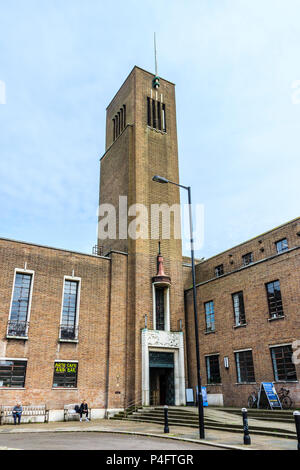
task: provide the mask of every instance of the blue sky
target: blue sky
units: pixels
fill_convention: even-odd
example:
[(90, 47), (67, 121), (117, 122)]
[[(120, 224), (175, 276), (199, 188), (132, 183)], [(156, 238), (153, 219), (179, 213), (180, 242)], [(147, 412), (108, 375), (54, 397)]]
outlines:
[(240, 0), (180, 0), (142, 1), (62, 0), (16, 0), (9, 2), (0, 2), (0, 80), (6, 83), (6, 105), (0, 105), (0, 236), (90, 253), (96, 241), (99, 179), (99, 157), (104, 153), (105, 108), (135, 64), (153, 72), (153, 31), (157, 32), (159, 75), (176, 83), (180, 172), (182, 184), (193, 186), (193, 202), (205, 205), (205, 245), (196, 255), (208, 257), (298, 216), (300, 195), (299, 174), (300, 167), (299, 146), (300, 104), (293, 102), (293, 83), (300, 79), (299, 45), (300, 41), (299, 15), (300, 5), (298, 1)]

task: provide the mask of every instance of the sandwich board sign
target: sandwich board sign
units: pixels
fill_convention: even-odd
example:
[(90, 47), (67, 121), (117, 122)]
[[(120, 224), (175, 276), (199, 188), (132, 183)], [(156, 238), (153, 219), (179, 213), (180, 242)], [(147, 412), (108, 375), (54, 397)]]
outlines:
[(275, 388), (273, 382), (262, 382), (259, 394), (258, 408), (259, 408), (261, 404), (266, 404), (268, 403), (271, 409), (282, 409), (282, 406), (278, 396)]
[[(203, 402), (203, 406), (208, 407), (207, 391), (206, 387), (201, 387), (202, 391)], [(198, 386), (196, 386), (196, 390), (197, 400), (198, 398)]]
[(192, 388), (188, 388), (187, 390), (186, 388), (186, 404), (194, 405), (194, 390)]

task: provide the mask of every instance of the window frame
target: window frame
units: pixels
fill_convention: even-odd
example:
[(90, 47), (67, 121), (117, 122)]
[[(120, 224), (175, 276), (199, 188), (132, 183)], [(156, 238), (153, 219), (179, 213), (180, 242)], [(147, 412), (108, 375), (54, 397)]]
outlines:
[[(253, 357), (253, 351), (250, 347), (249, 349), (241, 350), (234, 351), (236, 370), (237, 384), (247, 384), (256, 383), (255, 378), (255, 369)], [(253, 378), (253, 380), (246, 380), (242, 380), (242, 377), (240, 363), (241, 363), (240, 358), (237, 361), (238, 355), (248, 352), (251, 352), (251, 356), (253, 369), (253, 377), (250, 377), (250, 379)], [(248, 371), (246, 373), (247, 377), (246, 378), (248, 379), (249, 375), (250, 375)]]
[[(222, 380), (220, 368), (220, 363), (219, 358), (220, 360), (220, 354), (210, 354), (205, 356), (206, 373), (207, 383), (209, 385), (220, 385), (222, 384)], [(211, 358), (217, 358), (217, 361), (219, 373), (219, 381), (211, 381), (211, 378), (209, 377), (209, 373), (211, 369), (211, 364), (209, 364), (209, 370), (208, 367), (208, 362), (209, 362)]]
[[(69, 276), (64, 276), (63, 283), (62, 293), (61, 310), (60, 320), (59, 337), (59, 341), (62, 342), (78, 342), (78, 328), (79, 324), (80, 308), (81, 285), (81, 277)], [(61, 337), (61, 328), (63, 324), (62, 322), (63, 320), (64, 301), (65, 287), (65, 283), (66, 281), (70, 281), (77, 282), (78, 287), (77, 288), (76, 310), (75, 315), (75, 321), (74, 326), (75, 332), (74, 339), (66, 339)]]
[[(266, 292), (267, 298), (268, 308), (269, 320), (281, 318), (285, 317), (284, 316), (284, 311), (282, 297), (280, 280), (279, 279), (265, 283)], [(274, 285), (275, 283), (279, 283), (280, 300), (281, 304), (281, 314), (275, 314), (271, 312), (271, 306), (268, 288), (268, 286), (272, 284)], [(277, 306), (277, 302), (278, 302), (276, 299), (276, 310), (278, 310)], [(275, 299), (275, 294), (274, 297)]]
[[(234, 315), (234, 324), (236, 327), (245, 325), (247, 324), (246, 319), (245, 304), (244, 299), (244, 295), (243, 291), (239, 291), (232, 294), (233, 311)], [(234, 297), (238, 295), (241, 295), (242, 297), (243, 315), (244, 321), (242, 322), (240, 321), (237, 323), (235, 307)], [(240, 302), (240, 296), (239, 298), (239, 309), (240, 310), (241, 305)], [(239, 318), (240, 320), (241, 318), (241, 312), (239, 310)]]
[[(52, 389), (55, 390), (60, 390), (62, 389), (73, 390), (78, 388), (78, 377), (79, 361), (77, 360), (62, 360), (58, 359), (53, 361), (53, 370)], [(75, 386), (68, 386), (64, 384), (65, 385), (60, 386), (56, 386), (54, 385), (55, 379), (55, 364), (57, 363), (72, 364), (76, 364), (76, 379)], [(66, 375), (64, 375), (64, 378), (66, 378)]]
[[(215, 325), (215, 308), (214, 301), (212, 300), (210, 301), (204, 302), (205, 321), (206, 329), (206, 333), (213, 332), (216, 330)], [(212, 326), (214, 327), (208, 328), (208, 320), (207, 322), (208, 317), (208, 315), (210, 319), (213, 315), (213, 322), (211, 322), (209, 323), (214, 325)], [(212, 304), (213, 310), (213, 312), (209, 311), (208, 313), (206, 307), (206, 306), (210, 304)]]
[[(251, 265), (254, 261), (253, 254), (253, 252), (249, 252), (243, 255), (242, 256), (243, 266), (247, 266)], [(246, 262), (244, 261), (246, 261), (246, 257), (247, 257), (250, 256), (251, 260), (252, 261)]]
[[(31, 313), (32, 300), (35, 274), (35, 271), (24, 268), (15, 268), (14, 273), (14, 278), (11, 296), (9, 314), (8, 318), (8, 322), (6, 336), (7, 338), (20, 339), (25, 340), (23, 339), (28, 339), (28, 332)], [(9, 327), (11, 320), (13, 301), (17, 274), (25, 274), (31, 276), (30, 289), (28, 299), (27, 313), (26, 320), (26, 331), (24, 336), (13, 336), (9, 334)]]
[[(273, 351), (277, 349), (281, 349), (289, 347), (291, 348), (291, 358), (293, 354), (292, 345), (290, 342), (289, 344), (285, 344), (273, 346), (269, 346), (272, 364), (273, 369), (273, 373), (275, 382), (287, 382), (293, 383), (298, 382), (297, 371), (295, 365), (291, 359), (291, 364), (293, 365), (295, 374), (295, 379), (289, 380), (287, 377), (288, 372), (287, 374), (286, 372), (286, 378), (285, 379), (281, 378), (279, 378), (278, 373), (278, 365), (276, 359), (276, 357), (273, 357)], [(285, 355), (283, 358), (284, 363), (284, 367), (286, 363), (285, 360)], [(276, 369), (275, 371), (275, 367), (274, 360), (276, 363)]]
[[(277, 254), (280, 254), (285, 252), (288, 251), (289, 247), (288, 246), (288, 240), (285, 236), (285, 238), (283, 238), (275, 242), (275, 243)], [(286, 247), (280, 250), (278, 249), (278, 245), (282, 243), (283, 242), (286, 241)]]
[(28, 359), (26, 358), (11, 358), (4, 357), (0, 358), (0, 368), (1, 366), (1, 362), (10, 362), (17, 363), (15, 362), (25, 363), (24, 379), (23, 382), (22, 386), (18, 387), (19, 386), (8, 386), (0, 385), (0, 390), (21, 390), (25, 388), (26, 378), (27, 373)]
[[(215, 267), (215, 277), (222, 277), (220, 276), (224, 275), (224, 264), (221, 264)], [(219, 272), (220, 270), (221, 272), (221, 273)]]

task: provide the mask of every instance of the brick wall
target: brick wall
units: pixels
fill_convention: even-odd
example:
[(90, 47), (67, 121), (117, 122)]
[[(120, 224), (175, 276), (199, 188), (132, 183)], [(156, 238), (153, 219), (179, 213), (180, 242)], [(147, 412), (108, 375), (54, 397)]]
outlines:
[[(124, 399), (124, 379), (121, 372), (125, 358), (124, 344), (126, 309), (126, 295), (127, 257), (115, 254), (108, 258), (103, 258), (1, 239), (0, 244), (0, 358), (28, 358), (25, 389), (19, 390), (0, 389), (0, 404), (11, 405), (20, 400), (24, 405), (46, 403), (50, 409), (62, 409), (64, 404), (80, 402), (84, 397), (92, 408), (105, 408), (107, 403), (116, 406), (115, 389), (112, 378), (108, 389), (108, 375), (120, 375), (119, 387), (121, 392), (119, 399)], [(24, 269), (26, 263), (27, 270), (34, 270), (34, 279), (28, 340), (7, 339), (6, 335), (14, 277), (15, 268)], [(81, 277), (79, 326), (78, 343), (65, 343), (59, 341), (59, 330), (61, 314), (64, 276)], [(78, 389), (53, 389), (54, 360), (78, 361)], [(108, 371), (108, 347), (112, 357), (118, 356), (118, 372), (113, 370)], [(116, 333), (117, 317), (123, 330)], [(119, 341), (114, 341), (117, 333)]]
[[(219, 353), (222, 383), (220, 386), (207, 386), (210, 393), (224, 393), (225, 405), (232, 406), (246, 405), (248, 396), (254, 385), (237, 385), (234, 351), (249, 348), (253, 349), (253, 356), (256, 382), (274, 381), (272, 364), (269, 347), (292, 342), (299, 339), (300, 318), (299, 314), (300, 296), (300, 239), (297, 234), (299, 230), (299, 218), (256, 239), (234, 248), (225, 253), (207, 260), (197, 266), (198, 278), (204, 281), (197, 286), (197, 302), (199, 313), (199, 329), (201, 356), (202, 382), (206, 384), (206, 371), (204, 355)], [(186, 307), (188, 330), (188, 352), (190, 385), (196, 385), (195, 344), (193, 322), (192, 290), (187, 290), (186, 295)], [(275, 280), (280, 280), (284, 317), (270, 322), (265, 284)], [(222, 262), (229, 271), (228, 253), (232, 254), (236, 266), (241, 263), (241, 255), (253, 250), (254, 254), (254, 264), (218, 278), (213, 279), (214, 267)], [(234, 318), (232, 294), (243, 290), (246, 316), (246, 326), (234, 328)], [(214, 300), (215, 318), (215, 332), (206, 335), (204, 303)], [(298, 383), (277, 383), (276, 388), (287, 386), (291, 391), (292, 398), (300, 405), (300, 391)], [(274, 243), (284, 237), (288, 238), (290, 251), (277, 255)], [(229, 357), (229, 371), (224, 368), (224, 356)], [(300, 377), (300, 368), (298, 364), (296, 368), (298, 380)], [(264, 254), (259, 250), (262, 245), (265, 249)], [(263, 254), (265, 261), (261, 259)]]

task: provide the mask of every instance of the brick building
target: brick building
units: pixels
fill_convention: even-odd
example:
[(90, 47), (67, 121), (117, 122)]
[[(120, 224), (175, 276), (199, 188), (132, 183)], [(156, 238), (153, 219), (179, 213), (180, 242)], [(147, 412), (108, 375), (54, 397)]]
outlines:
[[(170, 206), (181, 203), (177, 186), (156, 184), (151, 180), (154, 174), (164, 175), (174, 182), (179, 182), (178, 166), (175, 85), (135, 66), (107, 108), (106, 149), (100, 163), (100, 207), (115, 208), (116, 233), (108, 238), (100, 230), (96, 254), (90, 255), (0, 238), (0, 404), (13, 404), (17, 401), (27, 404), (46, 404), (52, 421), (62, 419), (64, 405), (86, 399), (92, 409), (92, 417), (104, 417), (133, 403), (181, 405), (185, 403), (185, 388), (196, 386), (190, 259), (182, 257), (181, 240), (176, 233), (176, 217), (172, 215), (168, 235), (160, 217), (157, 224), (144, 224), (146, 215), (137, 223), (138, 212), (145, 208), (150, 211), (162, 204)], [(203, 380), (206, 372), (210, 402), (243, 405), (253, 382), (289, 380), (294, 398), (300, 403), (296, 390), (300, 369), (291, 362), (291, 343), (297, 339), (299, 292), (299, 262), (300, 232), (299, 219), (197, 265), (197, 296), (200, 318), (200, 342)], [(224, 358), (228, 358), (229, 368), (224, 368)], [(99, 214), (99, 225), (105, 218), (104, 214)], [(126, 236), (131, 230), (140, 236)]]

